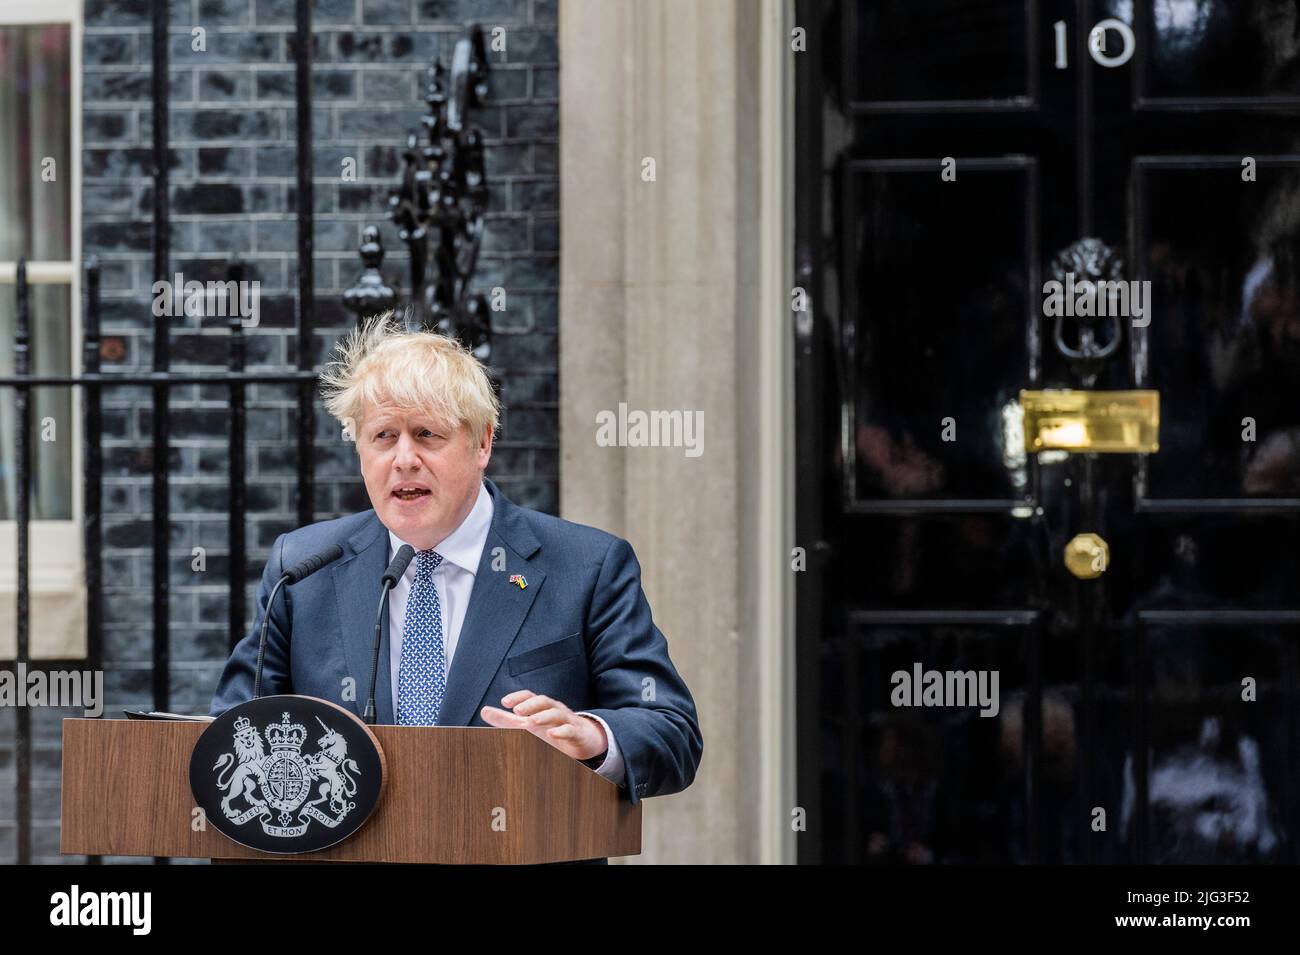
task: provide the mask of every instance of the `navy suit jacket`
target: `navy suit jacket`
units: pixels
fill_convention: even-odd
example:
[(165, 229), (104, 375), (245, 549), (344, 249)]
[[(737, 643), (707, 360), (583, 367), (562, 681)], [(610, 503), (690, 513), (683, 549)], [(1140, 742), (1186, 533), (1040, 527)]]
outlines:
[[(694, 699), (670, 659), (666, 639), (654, 623), (640, 581), (640, 568), (630, 544), (614, 535), (515, 505), (485, 478), (495, 510), (451, 665), (439, 725), (486, 726), (478, 711), (518, 689), (529, 689), (606, 720), (626, 763), (623, 793), (629, 800), (681, 791), (692, 783), (702, 754), (702, 739)], [(343, 557), (299, 583), (285, 586), (271, 613), (262, 680), (262, 694), (296, 693), (332, 701), (361, 715), (369, 689), (374, 627), (381, 577), (389, 562), (389, 533), (372, 509), (349, 517), (312, 524), (277, 537), (261, 579), (253, 628), (237, 645), (225, 667), (209, 710), (215, 716), (252, 696), (260, 632), (270, 591), (285, 569), (335, 543), (344, 549)], [(389, 657), (388, 614), (384, 614), (376, 694), (377, 723), (394, 723)], [(351, 677), (354, 700), (343, 700), (345, 679)], [(527, 579), (523, 590), (508, 580), (516, 573)], [(494, 555), (505, 558), (503, 569), (493, 570)]]

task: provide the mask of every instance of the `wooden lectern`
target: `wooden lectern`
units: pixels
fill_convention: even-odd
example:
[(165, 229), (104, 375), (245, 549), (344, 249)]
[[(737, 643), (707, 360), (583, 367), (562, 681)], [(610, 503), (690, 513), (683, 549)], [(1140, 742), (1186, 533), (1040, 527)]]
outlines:
[(208, 724), (184, 721), (69, 719), (63, 721), (62, 820), (61, 851), (66, 854), (201, 857), (215, 860), (475, 864), (543, 863), (640, 854), (641, 804), (633, 806), (615, 785), (524, 730), (483, 727), (416, 727), (377, 725), (369, 727), (382, 745), (387, 768), (384, 792), (370, 820), (350, 838), (326, 850), (293, 855), (262, 852), (239, 845), (210, 826), (195, 832), (189, 765), (192, 747)]

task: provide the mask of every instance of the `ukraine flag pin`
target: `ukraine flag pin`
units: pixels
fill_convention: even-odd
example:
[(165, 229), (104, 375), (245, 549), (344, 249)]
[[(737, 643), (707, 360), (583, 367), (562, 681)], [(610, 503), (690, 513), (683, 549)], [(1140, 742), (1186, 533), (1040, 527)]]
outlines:
[(527, 584), (526, 578), (522, 575), (516, 574), (510, 576), (509, 581), (512, 584), (516, 584), (521, 590), (526, 588)]

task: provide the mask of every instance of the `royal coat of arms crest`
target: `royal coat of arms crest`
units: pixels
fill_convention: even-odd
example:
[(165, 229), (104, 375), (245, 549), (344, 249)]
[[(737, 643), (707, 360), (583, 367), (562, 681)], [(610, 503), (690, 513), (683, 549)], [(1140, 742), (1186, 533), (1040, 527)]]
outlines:
[(355, 806), (359, 768), (355, 760), (348, 757), (346, 738), (314, 716), (324, 732), (316, 741), (317, 751), (306, 755), (301, 752), (308, 735), (305, 725), (290, 722), (289, 712), (284, 712), (279, 723), (268, 724), (264, 734), (269, 754), (263, 744), (263, 737), (248, 718), (241, 716), (234, 722), (233, 751), (220, 755), (213, 769), (216, 785), (224, 795), (220, 806), (225, 817), (238, 827), (257, 817), (264, 832), (269, 836), (287, 838), (303, 836), (313, 819), (332, 829), (342, 823)]

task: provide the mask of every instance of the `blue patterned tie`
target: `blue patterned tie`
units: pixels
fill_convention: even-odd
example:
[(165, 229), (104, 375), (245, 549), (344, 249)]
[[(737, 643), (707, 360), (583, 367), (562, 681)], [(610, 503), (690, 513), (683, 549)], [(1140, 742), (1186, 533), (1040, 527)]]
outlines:
[(439, 600), (432, 575), (444, 558), (431, 549), (416, 553), (416, 575), (407, 597), (399, 672), (398, 725), (436, 726), (445, 691), (445, 656), (443, 627)]

